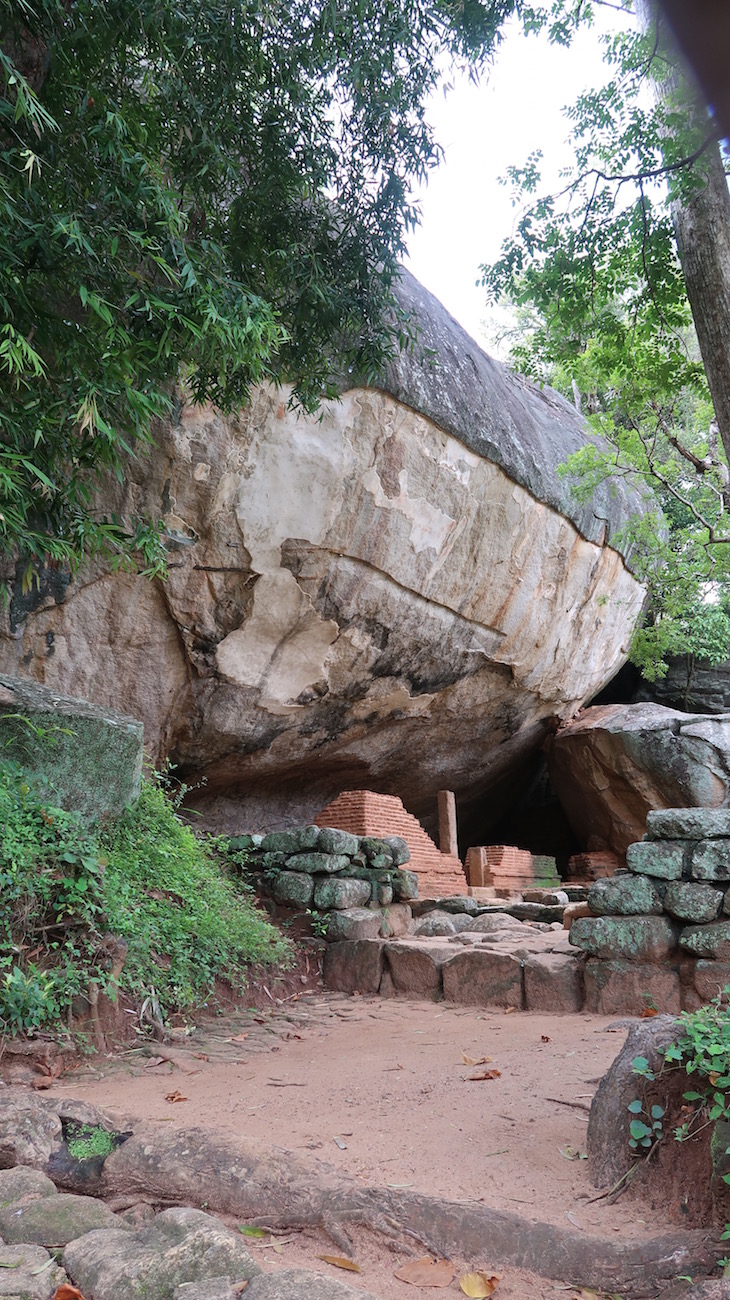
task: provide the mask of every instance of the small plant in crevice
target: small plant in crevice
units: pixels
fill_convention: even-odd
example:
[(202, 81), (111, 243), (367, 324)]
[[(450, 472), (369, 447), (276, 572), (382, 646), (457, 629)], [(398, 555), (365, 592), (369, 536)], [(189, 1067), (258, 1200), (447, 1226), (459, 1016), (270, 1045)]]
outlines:
[(115, 1150), (117, 1145), (114, 1134), (109, 1132), (101, 1127), (71, 1122), (66, 1126), (66, 1143), (67, 1149), (72, 1158), (79, 1161), (91, 1159), (97, 1157), (105, 1158)]
[(329, 922), (329, 914), (318, 911), (314, 909), (306, 908), (305, 913), (309, 920), (311, 931), (314, 936), (320, 938), (325, 938), (327, 934)]

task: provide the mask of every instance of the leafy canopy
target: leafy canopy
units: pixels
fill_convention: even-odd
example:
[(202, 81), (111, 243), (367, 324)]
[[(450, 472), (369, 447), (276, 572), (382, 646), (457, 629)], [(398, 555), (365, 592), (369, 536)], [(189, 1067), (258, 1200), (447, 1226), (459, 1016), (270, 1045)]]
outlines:
[(180, 381), (193, 399), (228, 409), (244, 402), (252, 384), (267, 377), (292, 380), (299, 399), (311, 408), (343, 371), (371, 377), (407, 332), (390, 289), (406, 232), (418, 218), (409, 190), (439, 158), (423, 107), (448, 57), (483, 64), (516, 0), (213, 0), (137, 0), (0, 0), (0, 559), (21, 553), (26, 587), (40, 562), (75, 565), (86, 555), (104, 555), (119, 563), (133, 556), (151, 573), (164, 570), (163, 537), (150, 523), (100, 517), (93, 496), (101, 476), (122, 473), (123, 456), (150, 439), (155, 420), (168, 414)]
[[(604, 36), (604, 58), (610, 74), (605, 88), (587, 91), (566, 111), (572, 125), (573, 162), (560, 194), (542, 193), (538, 153), (508, 174), (521, 213), (498, 261), (482, 270), (489, 301), (507, 300), (514, 308), (516, 325), (511, 338), (511, 363), (538, 382), (549, 383), (579, 404), (604, 444), (589, 443), (564, 467), (580, 496), (588, 498), (598, 482), (625, 474), (642, 477), (656, 497), (657, 510), (631, 521), (625, 530), (634, 570), (649, 589), (648, 619), (633, 637), (632, 657), (649, 679), (666, 673), (668, 656), (687, 652), (716, 663), (730, 657), (729, 580), (730, 503), (726, 457), (715, 428), (706, 375), (700, 359), (671, 219), (670, 204), (693, 193), (706, 149), (713, 143), (711, 125), (673, 94), (652, 95), (649, 82), (667, 71), (652, 35), (628, 26)], [(572, 6), (555, 4), (567, 17), (554, 39), (570, 39)]]

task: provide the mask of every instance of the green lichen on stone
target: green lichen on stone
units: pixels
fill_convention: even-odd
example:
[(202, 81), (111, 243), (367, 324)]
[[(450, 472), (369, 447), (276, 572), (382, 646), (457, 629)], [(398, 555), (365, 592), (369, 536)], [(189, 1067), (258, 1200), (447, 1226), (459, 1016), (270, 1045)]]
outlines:
[(676, 840), (680, 839), (697, 840), (730, 837), (730, 809), (677, 808), (650, 811), (647, 816), (647, 834), (650, 840)]
[(703, 925), (686, 927), (681, 933), (679, 942), (682, 948), (698, 957), (713, 958), (724, 960), (730, 957), (730, 920)]
[(694, 879), (726, 882), (730, 880), (730, 840), (703, 841), (693, 849), (692, 856), (691, 874)]
[(343, 910), (365, 905), (370, 900), (371, 888), (367, 881), (350, 878), (342, 878), (330, 876), (324, 876), (317, 879), (315, 883), (314, 896), (314, 906), (318, 909), (325, 911), (336, 910)]
[(59, 695), (35, 683), (0, 675), (0, 753), (20, 764), (33, 783), (49, 789), (54, 804), (68, 811), (77, 811), (87, 823), (119, 815), (125, 807), (136, 802), (140, 794), (143, 751), (143, 724), (128, 716), (79, 700)]
[(300, 872), (288, 871), (281, 870), (272, 878), (271, 891), (275, 901), (281, 905), (300, 908), (306, 908), (311, 904), (314, 893), (314, 881), (311, 875)]
[(627, 866), (631, 872), (667, 880), (680, 879), (682, 875), (685, 847), (684, 843), (663, 841), (659, 842), (640, 842), (632, 844), (628, 847), (626, 855)]
[(418, 898), (418, 877), (416, 873), (411, 871), (398, 870), (393, 872), (392, 877), (392, 881), (395, 899), (402, 902), (414, 900)]
[(316, 847), (322, 852), (330, 854), (341, 854), (351, 857), (357, 853), (359, 848), (359, 838), (347, 832), (336, 828), (325, 827), (320, 830)]
[(668, 883), (664, 899), (664, 908), (669, 914), (682, 921), (697, 924), (712, 922), (718, 917), (723, 901), (723, 894), (721, 890), (714, 889), (710, 884), (676, 881)]
[(314, 874), (335, 874), (350, 867), (350, 859), (344, 855), (315, 852), (301, 852), (287, 858), (285, 865), (287, 870), (303, 872)]
[(290, 855), (315, 849), (319, 838), (320, 830), (318, 826), (312, 825), (292, 830), (268, 833), (263, 839), (260, 847), (264, 853), (272, 852)]
[(588, 893), (588, 904), (593, 912), (599, 915), (624, 915), (629, 916), (661, 914), (663, 910), (660, 895), (647, 877), (635, 875), (623, 875), (596, 881), (590, 887)]
[(601, 916), (596, 918), (579, 918), (573, 922), (569, 934), (571, 944), (600, 959), (624, 958), (629, 961), (642, 962), (659, 962), (668, 957), (676, 948), (675, 928), (669, 918), (664, 916)]

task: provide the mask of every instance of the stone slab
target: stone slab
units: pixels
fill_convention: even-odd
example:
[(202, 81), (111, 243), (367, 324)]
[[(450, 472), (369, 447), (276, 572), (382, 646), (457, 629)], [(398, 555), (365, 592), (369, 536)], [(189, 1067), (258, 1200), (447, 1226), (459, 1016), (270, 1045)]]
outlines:
[(350, 859), (343, 854), (331, 854), (313, 851), (309, 852), (296, 853), (286, 859), (285, 865), (288, 870), (296, 872), (304, 872), (312, 874), (335, 874), (350, 867)]
[(686, 845), (682, 842), (660, 841), (662, 842), (638, 842), (629, 845), (626, 852), (626, 863), (631, 872), (655, 877), (666, 880), (681, 879)]
[(439, 1000), (442, 996), (442, 966), (444, 961), (453, 956), (453, 950), (442, 944), (429, 945), (425, 943), (417, 944), (413, 941), (394, 941), (385, 943), (385, 958), (396, 995), (428, 1000)]
[(300, 852), (316, 849), (319, 840), (320, 828), (314, 824), (299, 828), (285, 831), (272, 832), (263, 837), (260, 847), (263, 852), (279, 852), (290, 855)]
[(662, 1013), (678, 1014), (681, 1008), (681, 994), (679, 973), (668, 966), (644, 964), (623, 960), (602, 960), (588, 959), (585, 968), (585, 1009), (593, 1014), (641, 1016), (644, 1011), (653, 1008)]
[(646, 823), (647, 835), (650, 840), (677, 840), (682, 839), (695, 840), (730, 837), (730, 809), (726, 808), (713, 809), (699, 808), (675, 808), (649, 811)]
[(463, 1005), (523, 1008), (523, 997), (522, 961), (512, 953), (496, 951), (483, 947), (469, 949), (450, 957), (443, 967), (443, 990), (445, 1000)]
[(5, 1169), (0, 1169), (0, 1208), (5, 1208), (17, 1201), (57, 1195), (57, 1187), (42, 1171), (20, 1165), (13, 1168)]
[(383, 912), (380, 934), (385, 938), (396, 938), (413, 933), (414, 923), (410, 906), (406, 903), (391, 903)]
[(573, 922), (569, 934), (571, 944), (582, 949), (590, 955), (604, 960), (621, 959), (642, 963), (663, 961), (675, 951), (677, 943), (676, 927), (667, 916), (617, 917), (604, 916), (596, 918), (581, 918)]
[(583, 960), (580, 956), (558, 953), (532, 954), (524, 963), (525, 1007), (527, 1011), (558, 1013), (570, 1012), (575, 1013), (582, 1009), (584, 998)]
[(316, 842), (316, 847), (321, 853), (346, 855), (350, 857), (357, 853), (359, 848), (359, 838), (351, 833), (335, 828), (323, 827), (319, 832)]
[(378, 994), (383, 970), (383, 943), (377, 939), (362, 939), (329, 943), (324, 953), (323, 976), (325, 985), (328, 989), (349, 993)]
[(0, 1244), (0, 1296), (12, 1300), (48, 1300), (62, 1284), (68, 1281), (66, 1273), (53, 1262), (48, 1252), (42, 1247), (26, 1243), (22, 1245), (8, 1246)]
[(0, 752), (21, 764), (33, 780), (49, 790), (48, 802), (70, 811), (78, 811), (85, 821), (96, 821), (106, 816), (116, 817), (139, 797), (142, 771), (144, 731), (142, 722), (121, 713), (56, 693), (32, 681), (0, 675)]

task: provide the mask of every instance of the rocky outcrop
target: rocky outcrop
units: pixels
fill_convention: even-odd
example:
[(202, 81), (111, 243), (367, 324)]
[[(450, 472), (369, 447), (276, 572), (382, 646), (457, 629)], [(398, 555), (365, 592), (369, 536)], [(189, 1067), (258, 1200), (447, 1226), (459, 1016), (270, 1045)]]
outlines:
[(143, 761), (143, 729), (141, 723), (108, 707), (98, 707), (83, 700), (67, 698), (30, 681), (0, 675), (0, 753), (20, 763), (36, 780), (50, 791), (50, 802), (56, 802), (63, 808), (77, 811), (87, 820), (98, 820), (107, 815), (116, 816), (139, 795)]
[(649, 810), (681, 807), (714, 808), (730, 806), (730, 714), (714, 716), (681, 713), (658, 704), (602, 705), (587, 709), (557, 732), (550, 744), (548, 758), (551, 779), (575, 831), (589, 850), (610, 850), (623, 857), (628, 846), (643, 837)]
[(619, 526), (640, 503), (622, 483), (579, 506), (557, 468), (587, 437), (572, 407), (548, 390), (539, 390), (492, 361), (412, 278), (404, 275), (402, 295), (422, 331), (413, 352), (400, 354), (379, 388), (351, 388), (310, 419), (290, 409), (285, 392), (259, 389), (239, 417), (226, 419), (209, 410), (187, 409), (160, 434), (152, 457), (135, 462), (111, 509), (163, 517), (171, 550), (167, 583), (97, 570), (65, 580), (46, 573), (38, 590), (13, 595), (0, 642), (0, 669), (33, 677), (58, 690), (120, 708), (144, 720), (147, 750), (172, 756), (186, 774), (207, 778), (205, 798), (234, 797), (217, 808), (216, 824), (235, 831), (306, 822), (343, 788), (368, 788), (399, 795), (420, 818), (431, 819), (438, 789), (456, 790), (462, 827), (488, 791), (541, 743), (556, 720), (567, 718), (616, 674), (644, 596), (612, 541)]

